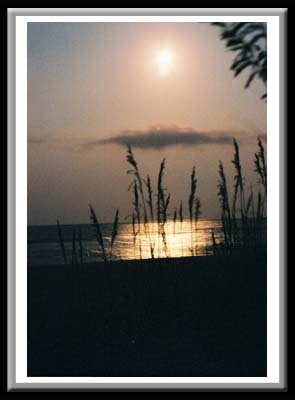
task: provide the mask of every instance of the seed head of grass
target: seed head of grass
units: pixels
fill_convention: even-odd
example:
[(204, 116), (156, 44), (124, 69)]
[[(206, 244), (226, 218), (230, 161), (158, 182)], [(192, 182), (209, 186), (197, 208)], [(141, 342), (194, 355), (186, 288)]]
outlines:
[(229, 204), (228, 195), (227, 184), (225, 175), (223, 165), (221, 161), (219, 161), (219, 175), (218, 190), (218, 194), (220, 202), (220, 205), (223, 212), (228, 212), (229, 210)]
[(196, 172), (195, 167), (193, 167), (191, 177), (191, 191), (189, 197), (188, 203), (189, 209), (190, 220), (192, 223), (193, 217), (193, 207), (195, 199), (195, 195), (197, 186)]

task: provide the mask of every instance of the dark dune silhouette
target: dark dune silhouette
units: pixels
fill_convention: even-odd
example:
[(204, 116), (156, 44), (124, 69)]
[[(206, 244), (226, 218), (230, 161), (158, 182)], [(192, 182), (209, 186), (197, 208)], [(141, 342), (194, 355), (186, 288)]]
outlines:
[(247, 251), (246, 254), (239, 252), (228, 257), (201, 257), (113, 262), (88, 265), (35, 267), (28, 267), (28, 376), (240, 376), (266, 376), (266, 350), (266, 251)]

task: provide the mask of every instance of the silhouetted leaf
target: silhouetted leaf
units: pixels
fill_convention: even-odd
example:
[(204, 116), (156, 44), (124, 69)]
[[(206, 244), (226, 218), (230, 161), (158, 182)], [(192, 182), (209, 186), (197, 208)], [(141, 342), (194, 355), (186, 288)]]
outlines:
[(212, 25), (221, 27), (225, 27), (226, 25), (226, 23), (220, 22), (213, 22)]
[(233, 38), (231, 39), (227, 42), (226, 46), (229, 47), (236, 45), (239, 45), (241, 43), (241, 39), (237, 38)]
[(239, 22), (241, 23), (237, 23), (232, 29), (232, 33), (235, 34), (243, 28), (246, 27), (247, 23), (243, 22)]
[(221, 35), (222, 39), (226, 39), (231, 38), (233, 37), (233, 33), (231, 31), (227, 30), (225, 30)]
[(254, 45), (259, 39), (266, 38), (264, 33), (260, 33), (256, 35), (249, 41), (249, 45)]
[[(212, 23), (212, 25), (218, 26), (221, 30), (221, 39), (225, 41), (225, 44), (228, 50), (236, 52), (236, 56), (230, 68), (234, 73), (234, 77), (238, 76), (242, 71), (251, 66), (252, 70), (245, 84), (245, 88), (249, 87), (254, 78), (260, 78), (265, 84), (267, 81), (267, 50), (265, 47), (267, 36), (266, 24), (258, 22), (240, 22), (238, 23)], [(266, 99), (266, 96), (261, 97)], [(265, 42), (261, 39), (265, 39)]]
[(257, 72), (258, 71), (254, 71), (249, 77), (247, 81), (246, 80), (245, 88), (248, 88), (250, 85), (255, 76), (256, 76)]
[(234, 75), (235, 77), (239, 75), (243, 70), (249, 66), (251, 66), (252, 65), (251, 61), (246, 61), (248, 62), (244, 62), (243, 64), (238, 66), (235, 71)]
[(245, 57), (241, 57), (243, 58), (239, 58), (235, 60), (233, 64), (232, 64), (230, 68), (232, 69), (230, 70), (235, 70), (239, 65), (239, 64), (243, 63), (247, 61), (247, 58)]

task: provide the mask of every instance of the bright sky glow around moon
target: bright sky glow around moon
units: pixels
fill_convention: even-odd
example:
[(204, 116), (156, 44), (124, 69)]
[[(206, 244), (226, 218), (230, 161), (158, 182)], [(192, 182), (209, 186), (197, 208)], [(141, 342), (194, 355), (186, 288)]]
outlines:
[[(228, 51), (220, 40), (218, 29), (206, 23), (87, 23), (33, 22), (28, 24), (28, 225), (56, 224), (57, 217), (63, 223), (89, 223), (88, 203), (92, 202), (101, 221), (114, 222), (114, 212), (119, 206), (122, 219), (131, 212), (130, 176), (126, 174), (126, 147), (117, 142), (129, 132), (135, 140), (141, 140), (144, 146), (133, 150), (143, 173), (149, 173), (153, 182), (157, 182), (160, 163), (164, 157), (167, 161), (167, 172), (165, 176), (165, 186), (171, 194), (171, 210), (178, 206), (188, 191), (192, 166), (196, 166), (198, 177), (198, 195), (202, 201), (202, 218), (220, 218), (219, 203), (216, 192), (218, 160), (223, 160), (229, 180), (233, 179), (232, 146), (223, 144), (188, 145), (183, 143), (184, 138), (194, 132), (206, 133), (219, 136), (219, 131), (238, 137), (242, 134), (246, 142), (241, 144), (241, 156), (244, 176), (248, 183), (255, 183), (257, 179), (253, 164), (253, 156), (257, 149), (256, 133), (263, 134), (267, 129), (266, 103), (260, 100), (261, 92), (265, 90), (262, 82), (254, 83), (248, 90), (244, 89), (245, 80), (243, 76), (234, 79), (230, 68), (234, 55)], [(163, 140), (175, 140), (175, 134), (179, 140), (178, 144), (163, 146)], [(162, 147), (149, 147), (151, 141)], [(99, 144), (101, 140), (106, 140), (106, 144)]]
[(173, 67), (173, 55), (171, 51), (169, 50), (163, 50), (159, 52), (156, 59), (156, 62), (160, 75), (164, 76), (168, 75), (171, 71)]

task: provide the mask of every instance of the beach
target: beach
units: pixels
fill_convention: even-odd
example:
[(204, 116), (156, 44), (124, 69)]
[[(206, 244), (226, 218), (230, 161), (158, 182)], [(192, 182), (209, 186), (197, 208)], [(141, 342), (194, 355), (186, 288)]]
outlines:
[(28, 266), (28, 376), (103, 376), (139, 376), (146, 377), (169, 376), (190, 377), (219, 376), (244, 377), (267, 375), (266, 288), (266, 248), (240, 250), (228, 255), (117, 261), (71, 265)]

